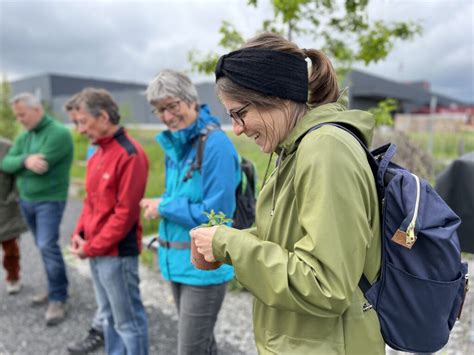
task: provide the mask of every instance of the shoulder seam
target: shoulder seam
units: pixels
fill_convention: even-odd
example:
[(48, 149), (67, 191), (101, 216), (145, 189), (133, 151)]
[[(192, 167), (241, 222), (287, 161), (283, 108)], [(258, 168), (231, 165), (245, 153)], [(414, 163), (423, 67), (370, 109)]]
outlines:
[(133, 155), (137, 155), (138, 153), (137, 149), (131, 141), (129, 138), (124, 135), (120, 135), (116, 137), (115, 138), (115, 139), (120, 146), (127, 152), (129, 156)]

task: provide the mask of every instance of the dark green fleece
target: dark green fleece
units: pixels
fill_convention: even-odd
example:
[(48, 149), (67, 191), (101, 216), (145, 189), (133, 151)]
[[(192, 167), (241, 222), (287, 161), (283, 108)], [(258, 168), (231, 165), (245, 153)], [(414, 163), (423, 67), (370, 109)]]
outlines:
[[(63, 201), (67, 199), (68, 188), (69, 184), (69, 173), (73, 157), (73, 143), (71, 135), (68, 129), (62, 124), (45, 114), (40, 122), (34, 129), (24, 132), (18, 136), (8, 153), (0, 163), (0, 168), (5, 172), (17, 175), (17, 186), (20, 193), (21, 200), (30, 201)], [(30, 154), (43, 154), (48, 164), (48, 171), (43, 174), (37, 174), (25, 168), (24, 161)]]

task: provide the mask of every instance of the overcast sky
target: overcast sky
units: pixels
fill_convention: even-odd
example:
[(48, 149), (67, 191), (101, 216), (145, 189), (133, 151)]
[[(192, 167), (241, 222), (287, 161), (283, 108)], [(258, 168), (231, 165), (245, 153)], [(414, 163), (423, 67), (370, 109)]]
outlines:
[[(248, 0), (216, 0), (122, 1), (58, 0), (54, 1), (34, 0), (0, 0), (0, 70), (11, 80), (44, 73), (57, 73), (145, 83), (155, 74), (165, 67), (188, 71), (187, 52), (193, 48), (205, 52), (216, 49), (219, 38), (218, 30), (222, 20), (229, 20), (248, 37), (253, 35), (263, 20), (271, 16), (271, 9), (267, 2), (260, 0), (261, 6), (257, 9), (246, 6)], [(387, 59), (369, 67), (355, 66), (365, 71), (398, 81), (429, 81), (434, 91), (470, 102), (474, 102), (474, 0), (370, 0), (369, 19), (400, 20), (418, 20), (424, 27), (424, 33), (411, 42), (398, 43)], [(303, 47), (318, 46), (302, 38), (294, 40)], [(192, 74), (194, 80), (201, 81), (206, 78)]]

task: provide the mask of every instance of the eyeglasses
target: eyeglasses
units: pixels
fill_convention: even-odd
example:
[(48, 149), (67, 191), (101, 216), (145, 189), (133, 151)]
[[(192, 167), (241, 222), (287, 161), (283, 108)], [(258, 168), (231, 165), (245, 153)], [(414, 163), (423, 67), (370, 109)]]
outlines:
[(236, 110), (231, 110), (226, 113), (235, 121), (236, 125), (237, 124), (244, 127), (245, 126), (245, 122), (243, 118), (243, 117), (246, 112), (244, 110), (251, 104), (249, 103)]
[(156, 107), (152, 109), (152, 113), (157, 116), (159, 117), (163, 117), (165, 111), (167, 111), (172, 114), (175, 114), (179, 112), (180, 106), (180, 100), (176, 100), (176, 101), (170, 103), (162, 107)]

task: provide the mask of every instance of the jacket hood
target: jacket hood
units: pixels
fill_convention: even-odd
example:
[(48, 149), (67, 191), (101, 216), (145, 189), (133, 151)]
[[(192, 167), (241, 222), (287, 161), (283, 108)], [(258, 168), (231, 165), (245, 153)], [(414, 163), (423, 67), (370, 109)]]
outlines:
[(199, 134), (205, 130), (207, 126), (211, 125), (220, 127), (220, 122), (218, 118), (211, 115), (210, 111), (207, 105), (201, 105), (199, 111), (197, 119), (192, 124), (185, 128), (174, 132), (167, 130), (162, 132), (156, 136), (156, 140), (160, 144), (167, 155), (174, 161), (179, 161), (187, 151), (187, 147)]
[(359, 110), (347, 110), (341, 99), (338, 102), (326, 104), (320, 106), (310, 111), (302, 118), (284, 141), (280, 144), (279, 148), (283, 150), (287, 153), (290, 153), (297, 149), (300, 140), (309, 129), (318, 124), (329, 122), (335, 123), (339, 123), (352, 126), (360, 132), (360, 135), (366, 145), (370, 147), (372, 141), (375, 122), (373, 115), (367, 112)]

